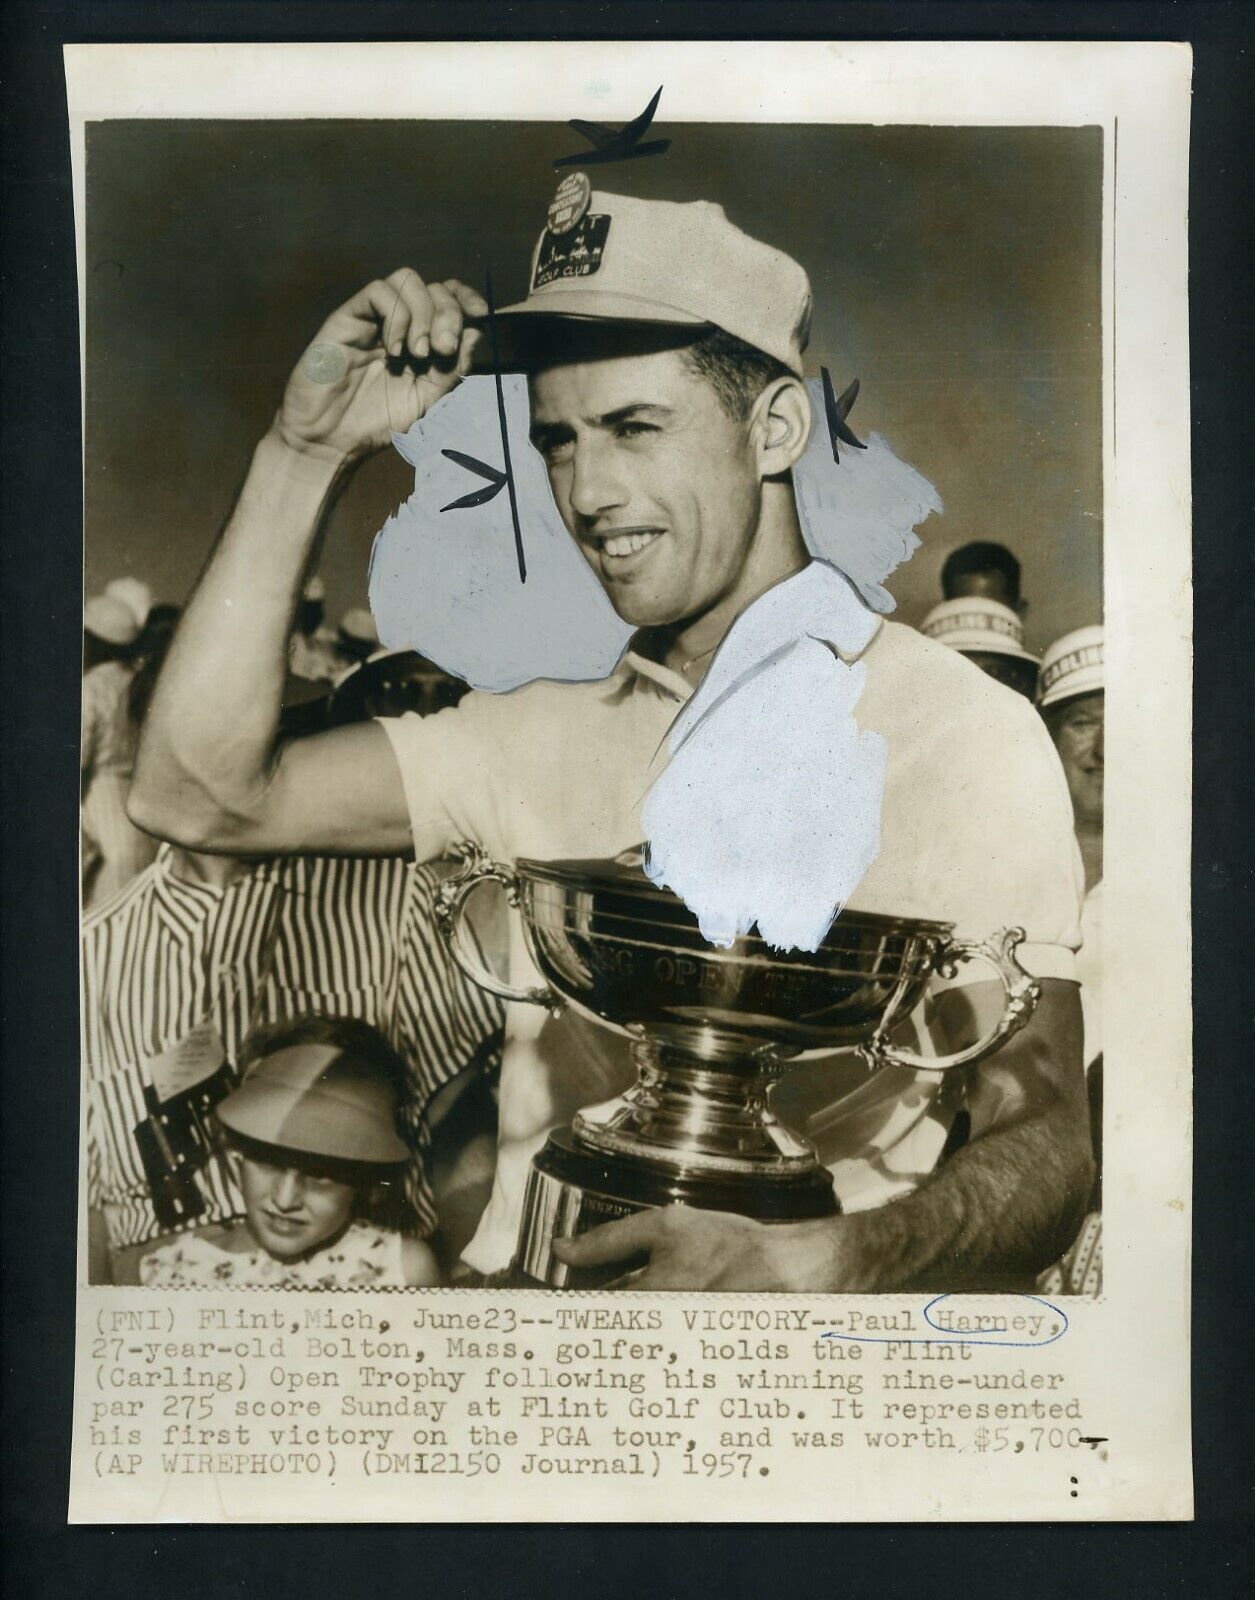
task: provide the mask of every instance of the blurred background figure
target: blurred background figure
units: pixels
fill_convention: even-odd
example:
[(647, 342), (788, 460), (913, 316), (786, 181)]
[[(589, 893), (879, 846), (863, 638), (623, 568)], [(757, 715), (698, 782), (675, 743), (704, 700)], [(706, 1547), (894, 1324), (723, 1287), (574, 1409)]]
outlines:
[(970, 598), (948, 599), (933, 608), (922, 621), (921, 632), (963, 654), (990, 677), (1030, 699), (1036, 689), (1039, 662), (1023, 645), (1023, 624), (1018, 612), (999, 600), (974, 596)]
[(342, 670), (362, 664), (380, 649), (380, 641), (373, 615), (367, 607), (357, 607), (346, 611), (340, 621), (337, 636), (337, 647), (342, 663)]
[(1103, 627), (1091, 626), (1069, 632), (1054, 642), (1043, 655), (1038, 694), (1038, 705), (1058, 751), (1072, 800), (1077, 838), (1084, 867), (1086, 892), (1082, 916), (1082, 947), (1077, 957), (1084, 1030), (1084, 1052), (1097, 1179), (1089, 1213), (1073, 1248), (1042, 1282), (1044, 1292), (1096, 1294), (1101, 1288), (1101, 1181), (1103, 1084), (1101, 930), (1103, 855), (1105, 690)]
[(469, 689), (465, 681), (450, 675), (413, 650), (379, 650), (339, 680), (332, 692), (328, 708), (328, 725), (336, 726), (377, 717), (397, 716), (410, 711), (426, 715), (456, 704)]
[(315, 682), (331, 683), (343, 672), (347, 664), (338, 647), (336, 630), (325, 621), (326, 590), (324, 581), (317, 574), (307, 582), (298, 606), (289, 648), (289, 670), (296, 677)]
[(950, 554), (942, 567), (941, 580), (943, 599), (980, 598), (995, 600), (1008, 607), (1022, 618), (1029, 607), (1020, 590), (1020, 563), (1010, 550), (998, 543), (977, 541), (961, 547)]
[(130, 575), (113, 580), (107, 584), (104, 591), (106, 596), (119, 601), (131, 611), (140, 630), (144, 629), (153, 605), (153, 597), (149, 585)]
[(85, 673), (103, 664), (129, 662), (141, 628), (131, 608), (116, 598), (104, 594), (87, 599), (84, 609), (84, 642), (83, 661)]
[(84, 630), (80, 768), (81, 893), (84, 910), (110, 897), (153, 859), (157, 845), (130, 823), (125, 811), (135, 753), (135, 729), (129, 714), (129, 697), (142, 625), (132, 604), (107, 592), (87, 600), (84, 610)]
[[(1078, 963), (1084, 968), (1083, 983), (1096, 996), (1099, 976), (1098, 951), (1103, 860), (1104, 748), (1105, 699), (1102, 626), (1092, 626), (1069, 632), (1050, 646), (1043, 657), (1038, 704), (1060, 756), (1072, 801), (1078, 842), (1085, 871), (1086, 896), (1083, 922), (1084, 944)], [(1086, 1008), (1086, 1061), (1098, 1056), (1101, 1048), (1100, 1017), (1096, 1004)]]
[(155, 653), (164, 656), (181, 616), (181, 607), (167, 603), (154, 603), (148, 610), (135, 647), (135, 658), (140, 661)]
[(138, 741), (138, 733), (158, 675), (173, 640), (182, 609), (172, 604), (153, 604), (133, 649), (131, 660), (131, 679), (127, 696), (127, 709), (133, 743)]

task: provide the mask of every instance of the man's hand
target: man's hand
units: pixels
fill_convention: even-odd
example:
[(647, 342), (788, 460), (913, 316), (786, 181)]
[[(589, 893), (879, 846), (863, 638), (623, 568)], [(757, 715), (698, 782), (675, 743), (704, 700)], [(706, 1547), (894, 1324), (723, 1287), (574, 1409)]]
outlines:
[(629, 1261), (634, 1256), (648, 1252), (650, 1262), (641, 1274), (630, 1279), (631, 1289), (687, 1290), (820, 1291), (830, 1288), (831, 1260), (837, 1235), (832, 1223), (764, 1224), (736, 1215), (674, 1205), (663, 1208), (646, 1210), (554, 1243), (555, 1254), (568, 1265), (582, 1267)]
[(465, 326), (465, 318), (487, 315), (488, 304), (476, 290), (456, 279), (427, 285), (412, 269), (403, 268), (372, 282), (328, 318), (293, 370), (274, 426), (288, 448), (335, 466), (357, 460), (386, 446), (393, 432), (402, 434), (467, 373), (480, 332)]

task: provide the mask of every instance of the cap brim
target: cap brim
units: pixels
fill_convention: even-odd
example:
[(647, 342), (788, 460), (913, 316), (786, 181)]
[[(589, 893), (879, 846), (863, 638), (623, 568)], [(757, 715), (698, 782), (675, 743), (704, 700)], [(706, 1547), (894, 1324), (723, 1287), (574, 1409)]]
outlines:
[[(493, 311), (502, 365), (509, 367), (517, 352), (520, 336), (546, 322), (636, 326), (676, 330), (696, 330), (713, 327), (709, 321), (666, 305), (622, 295), (586, 290), (571, 291), (535, 296)], [(492, 363), (491, 345), (486, 337), (478, 346), (474, 363), (477, 368), (490, 368)], [(487, 332), (490, 319), (484, 316), (467, 320)]]
[(983, 640), (979, 642), (966, 642), (953, 647), (964, 653), (985, 654), (997, 655), (1030, 663), (1035, 667), (1039, 666), (1039, 659), (1026, 650), (1007, 643), (993, 643)]
[(612, 322), (641, 322), (680, 326), (702, 327), (710, 325), (707, 320), (670, 305), (619, 293), (582, 289), (556, 291), (529, 296), (526, 300), (495, 310), (494, 314), (497, 319), (524, 316), (572, 317)]
[(1032, 663), (1035, 667), (1039, 666), (1038, 658), (1023, 648), (996, 635), (980, 635), (960, 633), (953, 635), (925, 635), (932, 640), (962, 654), (985, 654), (996, 655)]
[(1063, 681), (1052, 686), (1037, 702), (1039, 710), (1082, 696), (1097, 692), (1103, 692), (1105, 687), (1101, 668), (1074, 673)]

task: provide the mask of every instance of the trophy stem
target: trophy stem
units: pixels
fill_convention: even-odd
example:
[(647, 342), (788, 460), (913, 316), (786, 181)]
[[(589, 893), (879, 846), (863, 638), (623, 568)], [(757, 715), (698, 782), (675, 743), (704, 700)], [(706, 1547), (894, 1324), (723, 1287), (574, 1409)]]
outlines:
[(814, 1150), (779, 1123), (767, 1105), (767, 1089), (784, 1068), (779, 1056), (768, 1048), (749, 1050), (713, 1035), (695, 1033), (693, 1039), (663, 1040), (647, 1035), (636, 1042), (633, 1052), (638, 1074), (637, 1083), (620, 1097), (577, 1113), (573, 1125), (578, 1144), (601, 1153), (642, 1159), (685, 1175), (752, 1175), (758, 1178), (796, 1178), (817, 1169)]

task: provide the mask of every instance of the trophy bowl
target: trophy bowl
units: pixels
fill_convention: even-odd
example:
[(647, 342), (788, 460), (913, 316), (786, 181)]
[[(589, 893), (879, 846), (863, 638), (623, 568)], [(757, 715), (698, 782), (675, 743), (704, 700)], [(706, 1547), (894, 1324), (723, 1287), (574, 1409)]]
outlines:
[[(871, 1070), (890, 1064), (943, 1072), (985, 1057), (1026, 1021), (1038, 999), (1038, 987), (1014, 958), (1023, 930), (1009, 929), (978, 942), (955, 939), (950, 923), (844, 910), (815, 952), (775, 950), (752, 932), (725, 948), (707, 943), (689, 906), (645, 876), (638, 851), (613, 860), (496, 863), (469, 843), (459, 847), (462, 866), (441, 885), (436, 912), (454, 959), (471, 981), (507, 1000), (545, 1006), (556, 1015), (568, 1007), (631, 1039), (638, 1080), (625, 1094), (578, 1112), (569, 1128), (556, 1130), (532, 1163), (513, 1274), (518, 1282), (593, 1288), (624, 1269), (572, 1271), (552, 1255), (551, 1242), (648, 1206), (683, 1203), (775, 1222), (837, 1214), (832, 1182), (810, 1146), (777, 1120), (767, 1104), (770, 1086), (801, 1053), (856, 1048)], [(944, 1057), (917, 1055), (893, 1048), (888, 1035), (916, 1007), (932, 974), (952, 975), (961, 961), (988, 961), (1004, 984), (1005, 1004), (1000, 1021), (972, 1046)], [(463, 913), (470, 894), (487, 881), (501, 884), (521, 917), (527, 946), (544, 986), (517, 989), (488, 972), (468, 935)]]

